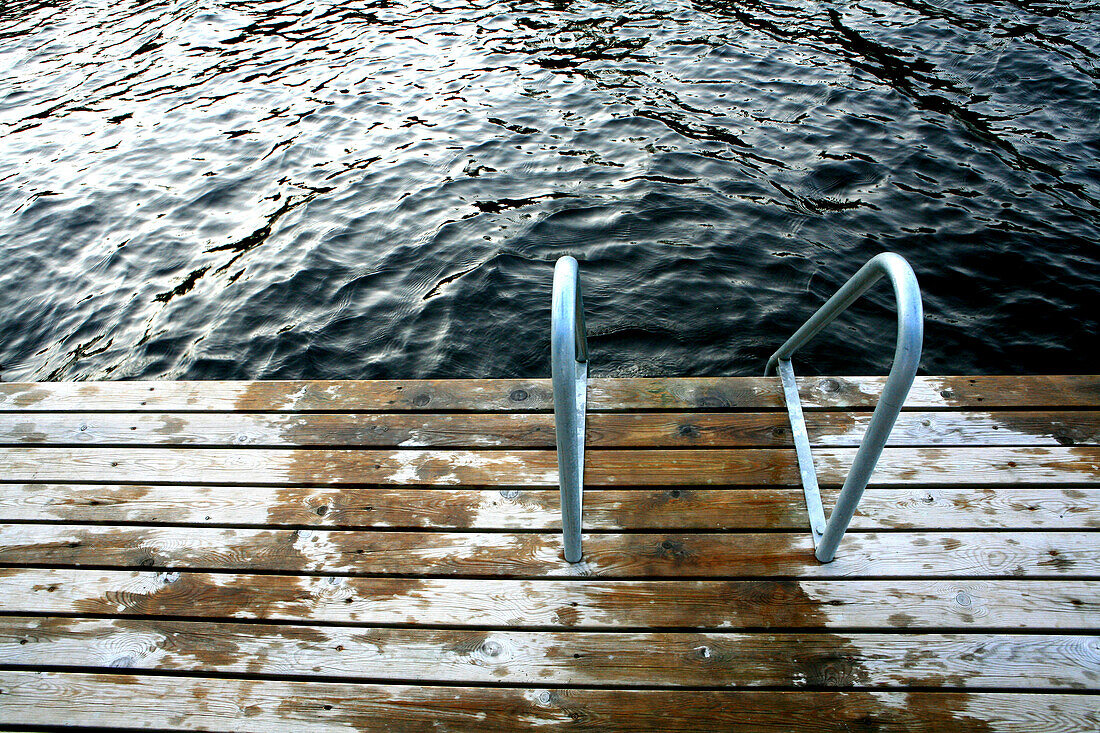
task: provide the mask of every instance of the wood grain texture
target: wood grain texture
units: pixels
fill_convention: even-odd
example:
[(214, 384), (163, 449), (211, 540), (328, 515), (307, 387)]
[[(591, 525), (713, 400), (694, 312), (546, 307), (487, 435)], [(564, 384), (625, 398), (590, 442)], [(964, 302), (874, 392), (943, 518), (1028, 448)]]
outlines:
[[(498, 486), (557, 486), (556, 454), (552, 451), (361, 450), (170, 448), (112, 448), (100, 450), (74, 447), (36, 448), (0, 448), (0, 473), (8, 482), (26, 482), (280, 484), (372, 484)], [(1100, 447), (1056, 447), (1030, 448), (885, 448), (870, 485), (1084, 484), (1100, 481)], [(790, 486), (801, 485), (793, 449), (689, 449), (681, 450), (587, 450), (584, 481), (586, 486), (751, 485)], [(855, 454), (855, 448), (818, 448), (813, 453), (821, 485), (841, 485)]]
[[(585, 557), (571, 566), (562, 557), (549, 380), (452, 380), (368, 382), (138, 382), (0, 385), (0, 718), (24, 727), (83, 725), (205, 730), (633, 730), (926, 730), (1096, 730), (1100, 661), (1100, 376), (1077, 377), (920, 377), (835, 562), (814, 561), (778, 379), (594, 379), (589, 390)], [(825, 504), (831, 506), (882, 386), (882, 378), (817, 378), (799, 380)]]
[[(436, 488), (411, 491), (404, 488), (38, 484), (8, 484), (0, 492), (0, 522), (29, 521), (88, 523), (192, 524), (365, 529), (384, 528), (483, 530), (560, 530), (560, 502), (558, 489), (465, 489)], [(871, 488), (864, 494), (850, 531), (885, 529), (1049, 529), (1053, 530), (1100, 529), (1100, 489), (1009, 487)], [(686, 487), (645, 489), (587, 489), (584, 495), (584, 528), (591, 530), (803, 530), (808, 525), (802, 490), (753, 487), (731, 489)], [(839, 490), (826, 488), (822, 493), (826, 507), (833, 506)]]
[(0, 565), (19, 566), (38, 565), (330, 573), (518, 577), (812, 577), (997, 576), (1084, 577), (1100, 575), (1100, 559), (1094, 533), (1066, 532), (991, 533), (987, 532), (922, 532), (852, 533), (833, 563), (817, 563), (808, 533), (687, 533), (585, 534), (582, 562), (564, 563), (558, 533), (363, 532), (344, 530), (296, 530), (80, 525), (0, 524)]
[(846, 732), (863, 729), (873, 720), (875, 731), (931, 732), (936, 731), (1045, 733), (1049, 731), (1095, 730), (1100, 721), (1094, 695), (1043, 693), (1022, 694), (870, 691), (852, 692), (718, 691), (446, 687), (262, 680), (143, 677), (138, 675), (0, 671), (0, 693), (9, 715), (29, 725), (81, 725), (92, 721), (101, 726), (224, 731), (282, 731), (330, 733), (334, 731), (500, 731), (534, 727), (547, 731), (624, 731), (655, 730), (697, 733), (701, 730), (746, 731), (773, 733), (796, 731)]
[[(0, 412), (0, 445), (165, 446), (252, 447), (505, 448), (554, 448), (553, 415), (542, 413), (224, 413)], [(786, 447), (793, 445), (785, 412), (647, 412), (643, 413), (594, 413), (587, 418), (586, 446), (594, 448)], [(902, 412), (891, 434), (889, 446), (1022, 446), (1097, 445), (1100, 441), (1100, 411)], [(871, 416), (865, 412), (808, 412), (806, 419), (809, 437), (814, 446), (857, 447)]]
[(0, 665), (142, 670), (215, 671), (222, 673), (475, 684), (621, 685), (655, 687), (890, 687), (1025, 688), (1031, 690), (1100, 689), (1100, 638), (1094, 635), (794, 633), (620, 633), (332, 627), (162, 620), (0, 616)]
[(258, 619), (318, 623), (395, 624), (516, 628), (532, 627), (574, 629), (904, 629), (957, 628), (972, 631), (997, 629), (1087, 631), (1100, 627), (1100, 581), (946, 580), (799, 580), (721, 581), (707, 580), (587, 581), (321, 577), (222, 573), (0, 568), (0, 610), (7, 613), (89, 614), (131, 616), (168, 616), (216, 619)]
[[(100, 411), (200, 412), (205, 411), (259, 412), (384, 412), (407, 411), (548, 412), (552, 402), (549, 379), (519, 380), (501, 379), (449, 380), (202, 382), (73, 382), (0, 384), (0, 411), (87, 411), (92, 404)], [(778, 377), (709, 377), (705, 378), (594, 378), (589, 381), (589, 409), (593, 411), (620, 410), (784, 410), (782, 393)], [(909, 408), (960, 409), (1043, 409), (1100, 407), (1100, 375), (1041, 376), (918, 376), (906, 404)], [(884, 382), (884, 377), (800, 377), (799, 386), (805, 409), (872, 409)]]

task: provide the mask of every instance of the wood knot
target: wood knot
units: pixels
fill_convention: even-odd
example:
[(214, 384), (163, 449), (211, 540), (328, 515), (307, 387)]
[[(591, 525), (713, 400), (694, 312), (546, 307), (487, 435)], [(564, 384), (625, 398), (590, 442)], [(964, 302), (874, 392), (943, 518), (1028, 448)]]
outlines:
[(701, 408), (722, 408), (735, 406), (721, 393), (711, 393), (709, 391), (696, 397), (695, 401), (695, 406)]
[(499, 657), (503, 652), (503, 647), (500, 642), (493, 640), (485, 640), (481, 646), (481, 652), (488, 657)]
[(660, 543), (660, 547), (659, 556), (666, 558), (671, 558), (677, 560), (688, 558), (691, 553), (687, 550), (682, 542), (666, 539)]
[(516, 389), (511, 392), (509, 396), (512, 401), (519, 402), (526, 400), (529, 396), (529, 394), (526, 390), (522, 389)]
[(839, 391), (841, 387), (840, 383), (834, 379), (825, 379), (819, 383), (818, 387), (821, 392), (828, 393), (835, 393)]
[(413, 399), (413, 403), (415, 406), (422, 407), (428, 404), (431, 399), (430, 395), (425, 393), (421, 393)]

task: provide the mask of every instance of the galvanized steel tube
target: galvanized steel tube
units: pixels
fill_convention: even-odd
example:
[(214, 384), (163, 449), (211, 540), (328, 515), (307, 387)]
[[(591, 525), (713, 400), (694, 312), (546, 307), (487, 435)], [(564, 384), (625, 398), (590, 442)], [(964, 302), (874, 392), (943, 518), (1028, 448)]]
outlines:
[(580, 562), (582, 555), (581, 536), (586, 397), (587, 385), (587, 344), (577, 260), (565, 255), (556, 262), (552, 294), (551, 361), (555, 425), (561, 501), (564, 553), (567, 562)]
[(923, 342), (923, 312), (920, 293), (915, 274), (903, 257), (893, 253), (882, 253), (871, 259), (769, 358), (764, 375), (772, 374), (779, 361), (790, 359), (794, 352), (814, 337), (882, 277), (887, 275), (893, 287), (897, 303), (897, 339), (893, 364), (881, 395), (815, 554), (818, 560), (826, 563), (831, 561), (856, 509), (914, 380), (918, 366)]

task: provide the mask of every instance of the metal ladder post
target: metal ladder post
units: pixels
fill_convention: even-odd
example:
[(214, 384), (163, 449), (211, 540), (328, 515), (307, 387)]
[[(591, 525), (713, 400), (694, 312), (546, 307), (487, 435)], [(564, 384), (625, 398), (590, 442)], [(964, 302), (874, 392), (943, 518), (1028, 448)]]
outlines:
[(554, 274), (551, 311), (551, 361), (556, 440), (561, 504), (564, 552), (566, 560), (572, 564), (582, 559), (582, 543), (581, 539), (588, 354), (577, 259), (564, 255), (556, 261)]
[[(913, 270), (901, 256), (893, 253), (882, 253), (871, 259), (769, 358), (764, 376), (772, 375), (777, 367), (781, 378), (808, 510), (816, 558), (822, 562), (831, 562), (855, 512), (914, 380), (919, 363), (923, 339), (923, 314), (920, 291)], [(893, 287), (897, 304), (897, 338), (893, 365), (829, 520), (825, 521), (820, 495), (791, 358), (795, 351), (817, 335), (883, 276), (887, 276)]]

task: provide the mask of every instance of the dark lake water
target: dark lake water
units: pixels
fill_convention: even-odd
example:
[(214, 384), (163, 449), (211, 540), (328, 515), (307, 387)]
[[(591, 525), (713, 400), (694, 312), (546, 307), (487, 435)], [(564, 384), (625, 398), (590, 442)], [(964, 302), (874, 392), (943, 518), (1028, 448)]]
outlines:
[[(909, 258), (924, 290), (926, 373), (1095, 372), (1100, 274), (1100, 3), (1014, 0), (467, 2), (283, 0), (276, 2), (5, 1), (0, 11), (0, 380), (137, 378), (361, 378), (549, 375), (549, 305), (553, 260), (566, 253), (581, 260), (595, 375), (736, 375), (760, 373), (768, 354), (866, 259), (887, 249)], [(806, 353), (796, 368), (805, 373), (877, 373), (889, 368), (893, 337), (892, 296), (886, 284)]]

